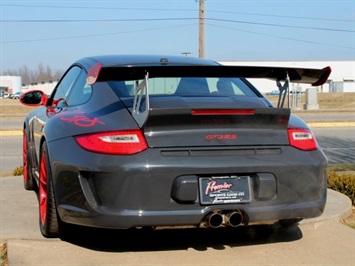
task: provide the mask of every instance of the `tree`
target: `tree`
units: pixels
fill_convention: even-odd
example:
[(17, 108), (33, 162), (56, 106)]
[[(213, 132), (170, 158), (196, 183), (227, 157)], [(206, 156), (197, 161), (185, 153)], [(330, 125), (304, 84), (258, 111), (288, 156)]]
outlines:
[(2, 72), (1, 75), (20, 76), (21, 76), (23, 85), (24, 84), (38, 83), (50, 81), (54, 81), (58, 80), (62, 76), (64, 72), (60, 70), (55, 70), (54, 72), (50, 66), (46, 66), (46, 68), (41, 62), (38, 66), (37, 70), (32, 70), (27, 67), (29, 66), (24, 65), (18, 69), (17, 70), (9, 69), (5, 71)]

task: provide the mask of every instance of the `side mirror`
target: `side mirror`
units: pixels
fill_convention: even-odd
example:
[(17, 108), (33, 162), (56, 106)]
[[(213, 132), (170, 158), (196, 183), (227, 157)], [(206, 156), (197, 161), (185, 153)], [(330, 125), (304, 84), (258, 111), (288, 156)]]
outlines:
[(43, 92), (39, 90), (35, 90), (27, 92), (26, 92), (21, 95), (19, 100), (22, 104), (30, 106), (45, 106), (47, 102), (48, 98), (46, 94)]

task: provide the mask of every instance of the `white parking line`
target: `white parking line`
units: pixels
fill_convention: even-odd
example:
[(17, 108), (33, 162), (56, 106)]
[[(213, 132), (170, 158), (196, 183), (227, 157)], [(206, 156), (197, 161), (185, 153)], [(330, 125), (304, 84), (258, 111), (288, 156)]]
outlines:
[(354, 127), (355, 125), (355, 121), (350, 121), (352, 122), (310, 122), (306, 124), (311, 128), (318, 128), (335, 127)]
[(0, 137), (13, 136), (22, 136), (23, 132), (22, 130), (12, 130), (10, 131), (0, 131)]

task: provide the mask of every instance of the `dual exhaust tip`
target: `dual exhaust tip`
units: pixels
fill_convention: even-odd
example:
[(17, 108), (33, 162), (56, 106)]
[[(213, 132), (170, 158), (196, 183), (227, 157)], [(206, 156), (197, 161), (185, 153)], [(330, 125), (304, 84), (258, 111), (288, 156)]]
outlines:
[(243, 222), (243, 215), (241, 211), (232, 211), (225, 214), (224, 214), (217, 212), (213, 212), (207, 215), (204, 220), (202, 224), (206, 227), (214, 228), (218, 228), (224, 224), (228, 226), (235, 227), (240, 226)]

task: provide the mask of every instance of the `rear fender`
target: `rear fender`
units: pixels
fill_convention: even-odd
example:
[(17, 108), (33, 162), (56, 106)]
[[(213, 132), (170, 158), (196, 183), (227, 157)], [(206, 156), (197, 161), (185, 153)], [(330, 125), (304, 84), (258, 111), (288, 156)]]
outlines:
[[(49, 142), (62, 138), (97, 132), (110, 131), (121, 129), (133, 129), (138, 127), (128, 111), (124, 108), (120, 102), (116, 102), (111, 111), (107, 112), (104, 111), (88, 112), (83, 109), (74, 109), (68, 108), (53, 116), (48, 121), (44, 129), (44, 134), (46, 137), (47, 142)], [(101, 109), (104, 110), (107, 106)]]

